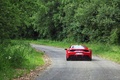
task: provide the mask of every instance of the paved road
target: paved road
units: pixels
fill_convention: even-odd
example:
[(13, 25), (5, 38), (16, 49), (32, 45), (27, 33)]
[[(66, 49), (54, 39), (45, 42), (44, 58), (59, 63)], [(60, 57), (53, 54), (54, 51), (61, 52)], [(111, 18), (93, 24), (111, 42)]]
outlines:
[(45, 51), (46, 54), (50, 57), (52, 61), (52, 65), (46, 69), (43, 73), (39, 73), (41, 74), (35, 79), (38, 80), (120, 80), (120, 65), (110, 61), (102, 59), (97, 57), (93, 57), (93, 60), (91, 61), (66, 61), (65, 56), (65, 50), (63, 48), (59, 48), (47, 46), (39, 45), (31, 45), (34, 47), (39, 50)]

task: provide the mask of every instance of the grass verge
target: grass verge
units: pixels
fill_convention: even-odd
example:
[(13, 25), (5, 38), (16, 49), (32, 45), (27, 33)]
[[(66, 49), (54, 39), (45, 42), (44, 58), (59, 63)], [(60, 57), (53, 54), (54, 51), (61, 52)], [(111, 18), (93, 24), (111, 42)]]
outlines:
[(0, 67), (0, 80), (13, 80), (11, 79), (16, 78), (28, 73), (32, 70), (36, 68), (36, 67), (44, 64), (44, 62), (42, 58), (43, 54), (42, 52), (38, 52), (30, 46), (31, 45), (27, 42), (22, 41), (18, 40), (14, 40), (10, 42), (6, 45), (2, 44), (0, 46), (0, 64), (1, 62)]
[[(101, 43), (80, 43), (87, 46), (91, 49), (92, 49), (93, 53), (93, 55), (102, 57), (103, 58), (110, 60), (115, 62), (120, 63), (120, 56), (119, 58), (120, 54), (120, 46), (116, 45), (105, 44)], [(44, 45), (52, 46), (64, 48), (68, 48), (68, 47), (73, 44), (77, 44), (79, 43), (72, 42), (58, 41), (44, 40), (37, 40), (35, 41), (34, 39), (33, 41), (29, 41), (32, 43)]]

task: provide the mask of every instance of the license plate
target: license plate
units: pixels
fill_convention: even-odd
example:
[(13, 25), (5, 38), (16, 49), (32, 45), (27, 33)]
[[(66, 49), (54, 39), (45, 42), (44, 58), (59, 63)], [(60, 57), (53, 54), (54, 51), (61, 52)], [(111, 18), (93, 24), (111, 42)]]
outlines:
[(76, 55), (83, 55), (83, 53), (76, 53)]

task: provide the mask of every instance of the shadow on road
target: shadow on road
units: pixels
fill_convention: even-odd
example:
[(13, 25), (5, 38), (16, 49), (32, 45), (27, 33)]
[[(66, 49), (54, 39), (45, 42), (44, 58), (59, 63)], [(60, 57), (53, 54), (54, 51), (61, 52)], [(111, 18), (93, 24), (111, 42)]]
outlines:
[(93, 60), (85, 59), (72, 59), (67, 61), (100, 61), (97, 59), (91, 59)]

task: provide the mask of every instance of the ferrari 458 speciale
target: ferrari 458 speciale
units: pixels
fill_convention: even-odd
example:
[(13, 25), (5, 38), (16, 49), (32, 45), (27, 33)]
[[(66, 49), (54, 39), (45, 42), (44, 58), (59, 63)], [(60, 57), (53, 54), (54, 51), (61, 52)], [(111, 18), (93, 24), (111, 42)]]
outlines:
[(73, 45), (68, 48), (64, 50), (66, 50), (66, 58), (67, 62), (69, 60), (75, 59), (84, 60), (90, 60), (91, 62), (92, 58), (92, 50), (85, 46), (81, 45)]

